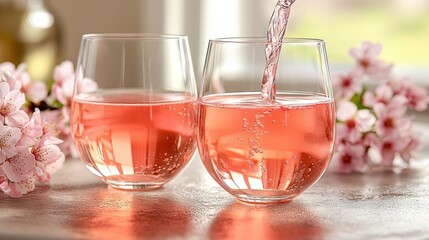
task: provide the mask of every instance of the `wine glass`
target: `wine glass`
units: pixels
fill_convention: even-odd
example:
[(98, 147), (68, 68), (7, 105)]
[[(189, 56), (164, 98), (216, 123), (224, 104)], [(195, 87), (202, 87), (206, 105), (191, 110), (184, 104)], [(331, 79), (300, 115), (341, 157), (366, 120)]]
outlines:
[(335, 129), (334, 102), (324, 41), (316, 39), (283, 39), (276, 75), (276, 97), (273, 102), (262, 101), (261, 84), (266, 63), (265, 50), (268, 46), (266, 39), (250, 38), (226, 38), (213, 40), (209, 42), (199, 103), (198, 132), (198, 148), (203, 164), (212, 177), (227, 191), (241, 201), (255, 203), (287, 202), (311, 187), (322, 175), (328, 166), (333, 152)]
[[(193, 70), (187, 37), (174, 35), (132, 34), (91, 34), (83, 36), (79, 56), (71, 112), (71, 125), (74, 142), (82, 159), (88, 168), (110, 186), (121, 189), (146, 189), (159, 188), (176, 176), (189, 162), (196, 150), (196, 131), (197, 95)], [(88, 92), (85, 83), (94, 80), (98, 87), (96, 91)]]

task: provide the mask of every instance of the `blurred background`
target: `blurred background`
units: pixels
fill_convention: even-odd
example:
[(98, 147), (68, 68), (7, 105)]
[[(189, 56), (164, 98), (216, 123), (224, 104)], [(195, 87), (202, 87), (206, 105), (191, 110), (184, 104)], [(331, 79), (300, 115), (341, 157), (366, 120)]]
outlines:
[[(188, 34), (193, 58), (196, 77), (200, 81), (208, 41), (210, 38), (238, 36), (265, 36), (266, 28), (276, 0), (95, 0), (0, 0), (0, 61), (28, 62), (30, 72), (34, 77), (42, 80), (50, 77), (54, 65), (65, 59), (70, 60), (76, 64), (81, 37), (84, 33), (140, 32), (151, 33)], [(407, 75), (414, 81), (429, 85), (426, 80), (429, 76), (429, 1), (425, 0), (325, 0), (321, 1), (297, 0), (292, 10), (289, 26), (286, 35), (290, 37), (307, 37), (325, 39), (332, 72), (340, 71), (352, 63), (348, 53), (349, 48), (358, 46), (363, 40), (384, 44), (382, 58), (395, 64), (395, 71), (401, 75)]]

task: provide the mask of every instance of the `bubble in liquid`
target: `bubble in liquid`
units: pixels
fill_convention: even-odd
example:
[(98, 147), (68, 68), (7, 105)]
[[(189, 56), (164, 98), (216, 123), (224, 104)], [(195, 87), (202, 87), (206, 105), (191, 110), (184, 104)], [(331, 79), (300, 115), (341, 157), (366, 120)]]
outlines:
[(255, 125), (261, 129), (265, 128), (264, 127), (264, 126), (260, 120), (260, 118), (262, 118), (265, 116), (261, 115), (256, 115), (255, 118)]
[(248, 155), (249, 158), (253, 158), (256, 153), (253, 149), (250, 149), (248, 153), (249, 153), (249, 157)]
[(243, 139), (243, 137), (240, 133), (237, 138), (240, 143), (242, 143)]
[(253, 161), (250, 159), (248, 159), (247, 162), (249, 164), (250, 168), (253, 168), (255, 164), (254, 161)]
[(170, 171), (174, 170), (176, 167), (176, 165), (175, 164), (171, 165), (167, 170)]
[(266, 110), (265, 112), (262, 113), (265, 115), (267, 115), (271, 113), (272, 109), (268, 109), (270, 110)]

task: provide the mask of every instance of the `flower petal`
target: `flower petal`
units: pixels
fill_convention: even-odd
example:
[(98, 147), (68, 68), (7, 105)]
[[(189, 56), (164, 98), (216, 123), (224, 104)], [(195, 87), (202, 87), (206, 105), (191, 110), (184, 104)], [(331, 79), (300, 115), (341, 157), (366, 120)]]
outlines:
[(23, 180), (27, 178), (31, 173), (34, 167), (36, 162), (34, 156), (29, 152), (28, 147), (17, 147), (18, 153), (14, 156), (6, 160), (3, 165), (5, 174), (8, 178), (9, 179), (14, 182), (18, 182)]

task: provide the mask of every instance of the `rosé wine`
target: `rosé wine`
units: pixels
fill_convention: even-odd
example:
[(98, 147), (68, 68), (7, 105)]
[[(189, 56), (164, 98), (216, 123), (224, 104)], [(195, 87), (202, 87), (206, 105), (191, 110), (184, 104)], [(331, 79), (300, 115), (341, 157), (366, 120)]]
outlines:
[(314, 184), (320, 177), (326, 169), (331, 158), (334, 138), (334, 104), (332, 100), (324, 96), (286, 93), (277, 93), (276, 102), (267, 104), (263, 103), (258, 92), (237, 94), (217, 94), (204, 97), (200, 102), (199, 117), (199, 148), (201, 157), (205, 166), (211, 175), (221, 186), (241, 200), (252, 202), (258, 202), (260, 197), (274, 201), (288, 201)]
[(122, 188), (141, 188), (160, 187), (174, 177), (187, 164), (194, 154), (196, 147), (195, 131), (196, 119), (196, 102), (191, 96), (180, 93), (141, 93), (122, 91), (104, 92), (76, 95), (72, 103), (71, 126), (75, 144), (88, 168), (112, 186)]
[(263, 77), (262, 82), (262, 89), (261, 87), (262, 98), (265, 103), (267, 103), (275, 101), (276, 93), (276, 74), (283, 38), (285, 34), (292, 5), (296, 0), (278, 0), (271, 17), (267, 32), (267, 42), (265, 51), (266, 55), (266, 63)]

